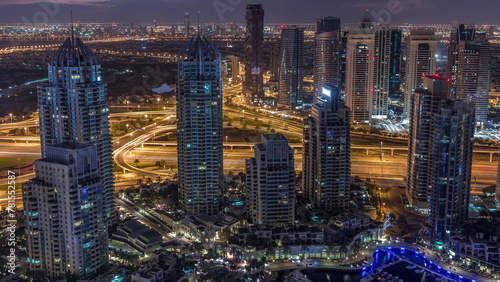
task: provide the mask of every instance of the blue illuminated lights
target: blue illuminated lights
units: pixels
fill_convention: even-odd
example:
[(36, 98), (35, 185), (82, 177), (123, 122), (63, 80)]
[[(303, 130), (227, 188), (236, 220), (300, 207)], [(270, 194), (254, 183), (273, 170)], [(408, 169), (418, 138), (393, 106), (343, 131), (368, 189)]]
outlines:
[[(408, 249), (399, 246), (394, 248), (388, 247), (374, 250), (373, 255), (375, 262), (368, 267), (363, 267), (363, 271), (370, 273), (379, 267), (386, 268), (381, 265), (388, 265), (387, 263), (395, 265), (402, 258), (409, 263), (414, 265), (413, 268), (408, 266), (407, 269), (413, 269), (416, 267), (421, 270), (426, 272), (428, 274), (433, 272), (442, 276), (444, 280), (449, 279), (453, 279), (453, 281), (463, 281), (478, 282), (475, 280), (469, 279), (445, 269), (433, 262), (424, 255), (426, 254), (412, 248)], [(388, 272), (399, 270), (392, 269)], [(380, 256), (380, 253), (388, 255)], [(393, 252), (394, 256), (391, 255)]]

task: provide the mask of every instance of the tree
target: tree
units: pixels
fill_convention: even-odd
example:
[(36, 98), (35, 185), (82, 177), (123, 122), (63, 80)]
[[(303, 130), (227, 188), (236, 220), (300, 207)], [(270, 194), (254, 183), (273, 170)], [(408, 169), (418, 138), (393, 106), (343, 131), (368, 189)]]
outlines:
[(309, 249), (307, 245), (301, 245), (300, 250), (302, 253), (302, 257), (305, 258), (305, 254), (307, 250), (308, 253)]
[(289, 245), (284, 245), (283, 250), (283, 252), (285, 256), (285, 258), (289, 258), (288, 257), (291, 253), (291, 249)]
[(273, 246), (271, 245), (269, 245), (266, 251), (267, 256), (271, 259), (275, 259), (275, 250)]
[(138, 179), (137, 182), (138, 185), (142, 185), (142, 179)]
[(134, 163), (136, 166), (137, 168), (137, 166), (140, 162), (137, 158), (136, 160), (135, 158)]

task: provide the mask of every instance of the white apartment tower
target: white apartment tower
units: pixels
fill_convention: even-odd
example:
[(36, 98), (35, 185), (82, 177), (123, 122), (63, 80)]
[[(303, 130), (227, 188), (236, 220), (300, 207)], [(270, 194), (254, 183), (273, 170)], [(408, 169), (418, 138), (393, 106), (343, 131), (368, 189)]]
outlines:
[(434, 29), (428, 28), (424, 28), (420, 29), (415, 29), (410, 31), (410, 35), (407, 41), (406, 66), (406, 73), (405, 96), (404, 107), (403, 114), (404, 118), (408, 118), (411, 105), (412, 93), (418, 88), (422, 88), (424, 76), (429, 75), (434, 75), (436, 72), (436, 63), (437, 41)]
[(44, 271), (52, 280), (61, 279), (68, 272), (78, 275), (81, 279), (95, 276), (99, 272), (106, 269), (108, 265), (108, 239), (107, 218), (102, 216), (105, 210), (105, 195), (104, 184), (99, 167), (98, 155), (96, 146), (82, 143), (65, 142), (57, 145), (45, 147), (45, 158), (35, 161), (36, 176), (22, 186), (27, 244), (27, 261), (29, 269), (35, 271)]

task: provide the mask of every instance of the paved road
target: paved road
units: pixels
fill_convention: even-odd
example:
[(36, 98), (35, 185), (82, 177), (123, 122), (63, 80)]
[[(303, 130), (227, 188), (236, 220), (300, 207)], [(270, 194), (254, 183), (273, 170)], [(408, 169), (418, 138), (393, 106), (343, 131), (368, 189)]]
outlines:
[(166, 225), (161, 222), (157, 220), (150, 219), (149, 217), (145, 217), (144, 215), (139, 212), (137, 207), (127, 203), (127, 202), (120, 200), (122, 199), (115, 198), (115, 202), (120, 206), (127, 210), (131, 215), (133, 215), (141, 221), (147, 226), (157, 231), (163, 236), (168, 239), (174, 238), (171, 235), (172, 231)]

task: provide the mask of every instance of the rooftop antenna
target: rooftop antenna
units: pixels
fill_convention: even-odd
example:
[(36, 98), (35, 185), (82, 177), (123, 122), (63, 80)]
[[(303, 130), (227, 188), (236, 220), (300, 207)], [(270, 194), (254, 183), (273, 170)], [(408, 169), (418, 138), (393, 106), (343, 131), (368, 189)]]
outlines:
[(200, 35), (200, 12), (198, 12), (198, 35)]
[(74, 28), (73, 19), (73, 15), (72, 10), (70, 10), (71, 18), (71, 33), (72, 41), (73, 43), (75, 39), (74, 38)]

